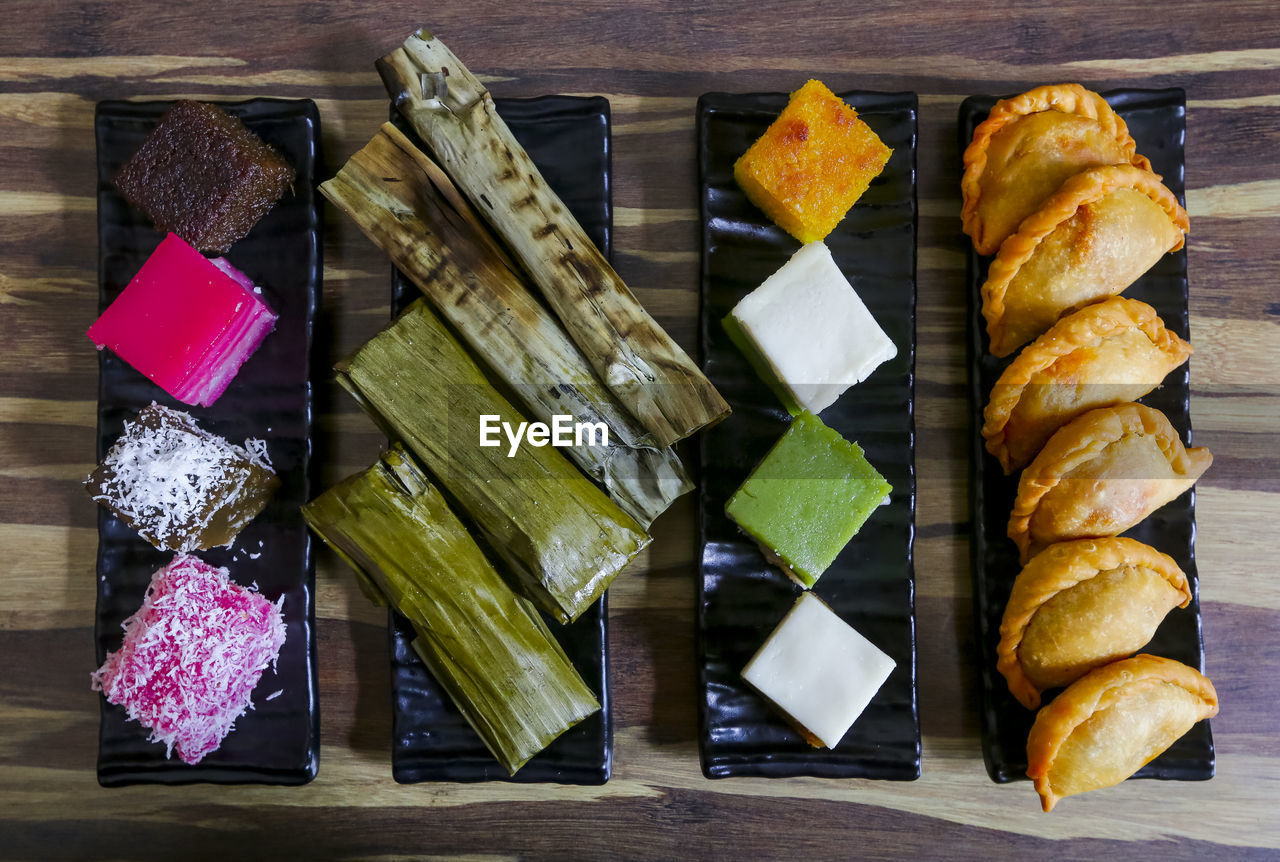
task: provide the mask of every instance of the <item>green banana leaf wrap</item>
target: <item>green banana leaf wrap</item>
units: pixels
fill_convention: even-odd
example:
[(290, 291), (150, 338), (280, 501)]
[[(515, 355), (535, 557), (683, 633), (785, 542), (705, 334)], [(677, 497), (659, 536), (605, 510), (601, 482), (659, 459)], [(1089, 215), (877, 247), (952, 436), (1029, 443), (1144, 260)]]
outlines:
[(304, 516), (314, 531), (354, 568), (364, 593), (380, 604), (389, 604), (410, 620), (416, 632), (415, 650), (496, 758), (512, 774), (565, 731), (600, 708), (597, 699), (579, 675), (532, 604), (514, 592), (481, 551), (440, 493), (401, 447), (393, 446), (370, 469), (348, 478), (303, 507)]

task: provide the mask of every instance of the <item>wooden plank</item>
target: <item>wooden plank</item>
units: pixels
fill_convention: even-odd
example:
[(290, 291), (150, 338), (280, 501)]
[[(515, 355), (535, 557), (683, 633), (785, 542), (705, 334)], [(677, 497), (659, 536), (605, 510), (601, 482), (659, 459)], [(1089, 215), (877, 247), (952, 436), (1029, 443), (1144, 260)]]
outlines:
[[(1280, 717), (1273, 708), (1280, 671), (1280, 590), (1272, 576), (1279, 503), (1280, 257), (1273, 251), (1280, 224), (1280, 19), (1273, 2), (1123, 4), (1093, 0), (949, 7), (945, 27), (921, 19), (919, 6), (894, 0), (871, 7), (627, 0), (580, 3), (385, 5), (228, 2), (187, 8), (10, 0), (0, 32), (0, 545), (11, 561), (0, 581), (0, 782), (0, 855), (21, 858), (188, 855), (195, 840), (203, 853), (369, 858), (448, 853), (557, 858), (569, 848), (589, 856), (861, 855), (1231, 858), (1280, 850), (1274, 776), (1280, 765)], [(96, 311), (91, 113), (101, 97), (316, 97), (324, 119), (327, 161), (338, 164), (367, 141), (388, 110), (371, 62), (424, 22), (441, 34), (498, 95), (607, 94), (613, 107), (617, 267), (682, 346), (694, 349), (698, 245), (692, 104), (704, 90), (780, 90), (816, 74), (834, 86), (920, 91), (919, 611), (924, 778), (908, 785), (790, 781), (706, 782), (697, 771), (693, 693), (693, 606), (696, 540), (692, 505), (679, 505), (655, 524), (656, 543), (613, 590), (618, 777), (601, 789), (533, 788), (515, 785), (399, 787), (390, 780), (390, 714), (382, 611), (367, 605), (339, 560), (322, 551), (317, 568), (324, 752), (319, 779), (300, 791), (198, 787), (101, 791), (93, 780), (97, 703), (89, 688), (95, 510), (78, 485), (92, 455), (96, 355), (83, 333)], [(1136, 782), (1039, 814), (1028, 786), (991, 786), (979, 762), (967, 566), (962, 257), (954, 112), (962, 95), (1078, 78), (1093, 86), (1184, 86), (1188, 92), (1188, 168), (1195, 433), (1218, 457), (1199, 492), (1199, 556), (1209, 670), (1223, 696), (1217, 778), (1199, 786)], [(383, 325), (388, 291), (386, 261), (355, 227), (330, 211), (325, 222), (326, 287), (315, 361), (329, 365)], [(326, 485), (368, 463), (381, 436), (332, 384), (319, 387), (318, 482)]]

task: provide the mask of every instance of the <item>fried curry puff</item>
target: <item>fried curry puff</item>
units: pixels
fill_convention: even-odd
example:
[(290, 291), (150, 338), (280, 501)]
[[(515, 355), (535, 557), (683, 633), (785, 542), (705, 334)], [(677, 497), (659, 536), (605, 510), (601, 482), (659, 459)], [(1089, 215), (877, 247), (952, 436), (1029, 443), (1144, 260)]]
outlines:
[(1150, 162), (1136, 153), (1136, 144), (1123, 121), (1100, 95), (1077, 84), (1045, 85), (997, 103), (985, 121), (978, 126), (963, 156), (965, 169), (962, 180), (964, 232), (971, 237), (979, 254), (993, 255), (1008, 236), (1072, 175), (1091, 167), (1126, 164), (1149, 170)]
[(1156, 174), (1130, 166), (1107, 166), (1088, 170), (1072, 176), (1003, 242), (981, 289), (982, 309), (993, 355), (1005, 356), (1050, 328), (1063, 314), (1122, 292), (1167, 253), (1182, 248), (1189, 225), (1187, 214)]
[(1134, 539), (1114, 537), (1057, 543), (1035, 557), (1016, 577), (1002, 622), (997, 668), (1007, 681), (1012, 694), (1029, 710), (1039, 707), (1042, 691), (1067, 685), (1098, 666), (1130, 655), (1148, 643), (1162, 620), (1175, 607), (1187, 607), (1193, 596), (1186, 575), (1172, 558)]
[(1029, 463), (1057, 429), (1088, 410), (1134, 400), (1154, 390), (1172, 370), (1183, 364), (1192, 352), (1191, 345), (1167, 328), (1151, 306), (1137, 300), (1114, 297), (1084, 308), (1066, 317), (1024, 349), (1003, 372), (993, 387), (984, 415), (983, 433), (987, 450), (999, 460), (1006, 474)]
[(1047, 545), (1068, 539), (1119, 535), (1189, 489), (1212, 463), (1212, 454), (1204, 447), (1186, 449), (1164, 413), (1140, 404), (1132, 403), (1092, 410), (1058, 430), (1021, 475), (1007, 533), (1017, 543), (1023, 564)]
[(1198, 671), (1174, 660), (1142, 654), (1101, 667), (1071, 685), (1038, 713), (1027, 743), (1028, 776), (1033, 779), (1046, 813), (1063, 797), (1118, 784), (1165, 751), (1199, 721), (1218, 714), (1218, 698), (1212, 683)]

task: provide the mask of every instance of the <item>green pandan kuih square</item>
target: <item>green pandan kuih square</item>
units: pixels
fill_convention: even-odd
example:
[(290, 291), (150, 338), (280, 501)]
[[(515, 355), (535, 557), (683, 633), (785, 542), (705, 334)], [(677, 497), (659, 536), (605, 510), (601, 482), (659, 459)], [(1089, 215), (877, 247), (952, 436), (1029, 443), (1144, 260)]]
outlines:
[(805, 588), (811, 587), (893, 489), (868, 461), (858, 444), (849, 442), (810, 413), (801, 413), (727, 503), (726, 514), (760, 545), (766, 556)]

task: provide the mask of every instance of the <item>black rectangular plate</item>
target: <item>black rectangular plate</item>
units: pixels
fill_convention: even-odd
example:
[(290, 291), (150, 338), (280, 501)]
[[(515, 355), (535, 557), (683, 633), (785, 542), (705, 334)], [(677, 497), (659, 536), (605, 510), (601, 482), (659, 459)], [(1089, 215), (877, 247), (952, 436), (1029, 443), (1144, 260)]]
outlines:
[[(315, 587), (311, 540), (299, 508), (309, 497), (312, 430), (311, 342), (322, 274), (321, 217), (315, 177), (320, 163), (320, 120), (315, 104), (308, 100), (257, 99), (220, 105), (285, 157), (298, 173), (292, 190), (225, 256), (261, 286), (265, 300), (280, 315), (275, 328), (211, 408), (181, 405), (108, 350), (99, 353), (98, 459), (123, 431), (123, 423), (152, 401), (191, 413), (203, 427), (238, 443), (251, 436), (263, 439), (282, 484), (265, 511), (241, 532), (231, 549), (215, 549), (197, 554), (212, 565), (228, 567), (235, 582), (257, 585), (267, 599), (285, 596), (282, 610), (288, 633), (274, 672), (268, 669), (254, 692), (253, 705), (219, 747), (194, 767), (166, 757), (164, 746), (146, 741), (149, 731), (126, 718), (124, 709), (102, 700), (98, 776), (101, 785), (215, 783), (305, 784), (315, 776), (320, 752), (314, 608)], [(114, 189), (113, 180), (120, 167), (134, 153), (170, 103), (107, 101), (98, 104), (95, 120), (97, 151), (100, 308), (105, 308), (136, 273), (164, 235)], [(99, 511), (98, 584), (95, 634), (97, 663), (122, 644), (122, 622), (139, 608), (152, 574), (174, 556), (153, 547), (104, 508)]]
[[(1017, 489), (1017, 474), (1006, 478), (997, 460), (986, 452), (980, 432), (987, 395), (1013, 356), (1001, 360), (990, 355), (978, 294), (990, 261), (969, 248), (967, 281), (971, 466), (971, 555), (982, 708), (981, 727), (984, 758), (991, 780), (1002, 783), (1024, 778), (1027, 766), (1025, 743), (1035, 714), (1015, 701), (995, 666), (1000, 624), (1014, 578), (1020, 570), (1016, 547), (1007, 536), (1007, 521)], [(1172, 556), (1187, 574), (1194, 596), (1189, 608), (1172, 610), (1143, 652), (1169, 657), (1203, 670), (1203, 651), (1195, 558), (1194, 490), (1189, 491), (1125, 534)], [(1124, 89), (1102, 94), (1126, 122), (1140, 152), (1151, 159), (1153, 169), (1180, 201), (1184, 201), (1185, 93), (1178, 88), (1158, 90)], [(1185, 248), (1165, 257), (1123, 294), (1152, 305), (1169, 328), (1188, 339), (1187, 253)], [(1182, 780), (1206, 780), (1214, 774), (1214, 749), (1208, 721), (1202, 721), (1156, 760), (1137, 772), (1135, 777)], [(1186, 444), (1191, 442), (1188, 365), (1183, 365), (1168, 376), (1161, 387), (1140, 401), (1165, 413)], [(960, 151), (967, 147), (976, 126), (986, 118), (997, 97), (975, 96), (964, 100), (959, 111)]]
[(787, 94), (706, 94), (699, 99), (697, 120), (703, 241), (700, 321), (703, 370), (732, 406), (733, 415), (701, 437), (699, 494), (701, 547), (698, 629), (701, 763), (706, 776), (804, 776), (913, 780), (920, 775), (920, 735), (916, 694), (913, 545), (915, 501), (913, 392), (915, 353), (915, 280), (917, 99), (914, 93), (841, 93), (894, 153), (885, 169), (826, 241), (840, 267), (899, 352), (820, 415), (826, 424), (863, 447), (869, 460), (893, 486), (890, 504), (877, 510), (813, 588), (848, 623), (895, 660), (896, 669), (835, 750), (813, 748), (741, 679), (741, 670), (793, 604), (800, 591), (723, 513), (726, 501), (790, 424), (790, 416), (727, 336), (720, 323), (738, 301), (779, 268), (800, 245), (748, 201), (731, 176), (734, 162), (763, 132), (787, 103)]
[[(430, 781), (470, 782), (500, 780), (600, 786), (610, 778), (612, 763), (612, 719), (608, 680), (606, 595), (568, 626), (545, 618), (578, 671), (600, 701), (602, 709), (569, 730), (531, 760), (513, 777), (508, 775), (427, 670), (410, 645), (414, 634), (407, 620), (393, 612), (389, 626), (393, 701), (393, 775), (400, 784)], [(610, 256), (612, 227), (610, 110), (607, 98), (548, 96), (534, 99), (496, 99), (497, 109), (546, 179), (606, 257)], [(397, 313), (422, 294), (413, 283), (394, 271), (392, 308)], [(400, 128), (416, 142), (416, 137), (406, 123), (396, 120)]]

